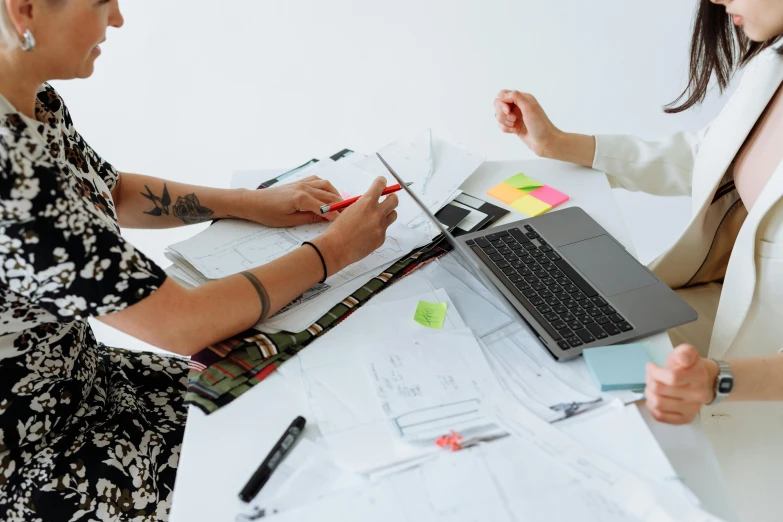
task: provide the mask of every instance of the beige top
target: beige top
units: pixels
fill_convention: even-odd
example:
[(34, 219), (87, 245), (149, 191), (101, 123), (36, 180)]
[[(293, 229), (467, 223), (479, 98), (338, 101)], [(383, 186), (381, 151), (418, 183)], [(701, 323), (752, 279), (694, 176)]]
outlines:
[(734, 178), (736, 187), (745, 207), (750, 211), (767, 183), (783, 158), (783, 87), (781, 87), (773, 97), (736, 157), (734, 168)]

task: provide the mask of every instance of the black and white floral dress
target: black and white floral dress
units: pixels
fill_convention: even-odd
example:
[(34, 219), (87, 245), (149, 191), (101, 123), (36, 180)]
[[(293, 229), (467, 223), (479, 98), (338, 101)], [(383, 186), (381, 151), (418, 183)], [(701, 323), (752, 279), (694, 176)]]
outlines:
[(167, 520), (186, 417), (183, 401), (187, 369), (184, 359), (106, 347), (97, 342), (86, 318), (122, 310), (152, 294), (164, 282), (166, 273), (122, 238), (110, 190), (118, 183), (118, 172), (98, 156), (74, 129), (68, 110), (54, 89), (44, 84), (37, 94), (36, 120), (23, 116), (0, 96), (0, 384), (0, 521), (100, 521), (118, 520), (152, 521)]

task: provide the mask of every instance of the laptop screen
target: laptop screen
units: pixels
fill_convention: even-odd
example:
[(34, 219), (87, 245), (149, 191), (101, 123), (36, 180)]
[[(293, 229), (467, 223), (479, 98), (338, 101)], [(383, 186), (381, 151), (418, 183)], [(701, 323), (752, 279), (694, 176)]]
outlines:
[(422, 212), (438, 229), (444, 238), (453, 248), (451, 254), (453, 259), (478, 280), (495, 298), (496, 304), (502, 307), (501, 311), (514, 321), (523, 324), (526, 330), (530, 328), (521, 318), (518, 313), (511, 305), (504, 296), (482, 271), (477, 262), (473, 259), (472, 254), (465, 245), (456, 240), (446, 227), (442, 224), (405, 183), (400, 176), (384, 159), (381, 155), (376, 153), (376, 155), (401, 187), (415, 202)]

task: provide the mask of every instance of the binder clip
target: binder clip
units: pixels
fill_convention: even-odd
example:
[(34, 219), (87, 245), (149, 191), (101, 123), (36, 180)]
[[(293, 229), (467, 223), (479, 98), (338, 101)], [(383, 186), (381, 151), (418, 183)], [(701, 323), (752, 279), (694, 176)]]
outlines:
[(461, 444), (462, 436), (458, 434), (451, 430), (450, 435), (446, 435), (441, 437), (436, 440), (436, 444), (441, 448), (450, 447), (452, 452), (455, 452), (464, 448)]

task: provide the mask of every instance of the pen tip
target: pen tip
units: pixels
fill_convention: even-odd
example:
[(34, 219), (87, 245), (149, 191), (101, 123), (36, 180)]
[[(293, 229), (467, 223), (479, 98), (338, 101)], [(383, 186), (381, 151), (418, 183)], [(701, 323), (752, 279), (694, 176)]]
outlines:
[(409, 182), (405, 183), (406, 187), (407, 185), (408, 187), (413, 185), (415, 183), (413, 182)]

